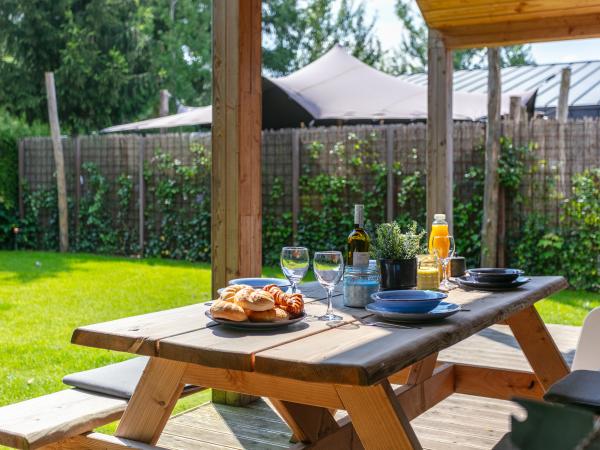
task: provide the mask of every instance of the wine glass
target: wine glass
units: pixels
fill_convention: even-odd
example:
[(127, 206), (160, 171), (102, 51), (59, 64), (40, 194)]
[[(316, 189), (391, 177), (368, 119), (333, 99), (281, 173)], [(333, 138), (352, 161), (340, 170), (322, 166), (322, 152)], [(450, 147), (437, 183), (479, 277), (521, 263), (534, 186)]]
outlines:
[(326, 290), (327, 294), (328, 307), (325, 315), (319, 317), (319, 320), (330, 321), (342, 320), (341, 316), (334, 314), (332, 302), (332, 294), (335, 287), (341, 279), (344, 271), (344, 262), (341, 252), (337, 251), (325, 251), (321, 252), (316, 252), (314, 256), (313, 265), (315, 275), (322, 287)]
[(449, 290), (453, 287), (448, 279), (448, 265), (450, 258), (454, 256), (455, 250), (455, 239), (451, 236), (435, 236), (433, 240), (433, 248), (437, 258), (441, 261), (443, 274), (443, 279), (440, 285), (441, 289)]
[(300, 292), (297, 286), (301, 281), (307, 272), (309, 265), (309, 253), (307, 248), (303, 247), (284, 247), (281, 252), (280, 261), (282, 271), (290, 283), (291, 285), (291, 293), (295, 293)]

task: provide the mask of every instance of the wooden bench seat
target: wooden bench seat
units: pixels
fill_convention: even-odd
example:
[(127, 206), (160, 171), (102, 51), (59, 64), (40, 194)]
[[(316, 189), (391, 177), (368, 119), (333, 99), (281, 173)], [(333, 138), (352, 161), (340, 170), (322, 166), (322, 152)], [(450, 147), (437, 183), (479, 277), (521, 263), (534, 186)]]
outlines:
[(19, 449), (33, 449), (88, 432), (98, 427), (119, 419), (127, 406), (127, 400), (76, 389), (68, 389), (62, 391), (28, 400), (0, 408), (0, 444)]

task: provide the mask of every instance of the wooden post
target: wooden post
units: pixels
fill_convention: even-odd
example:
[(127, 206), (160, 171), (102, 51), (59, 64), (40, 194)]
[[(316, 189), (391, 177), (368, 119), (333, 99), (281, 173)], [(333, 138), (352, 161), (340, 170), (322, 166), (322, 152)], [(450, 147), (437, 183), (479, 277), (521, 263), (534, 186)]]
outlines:
[(394, 162), (393, 153), (393, 148), (394, 133), (391, 125), (387, 125), (386, 130), (386, 157), (387, 179), (387, 190), (386, 201), (387, 205), (386, 210), (386, 218), (388, 222), (392, 222), (394, 218), (394, 208), (395, 202), (394, 195), (395, 191), (394, 186), (394, 171), (393, 166)]
[(144, 250), (145, 236), (144, 232), (145, 226), (145, 186), (144, 173), (145, 151), (145, 136), (139, 137), (138, 177), (138, 201), (139, 213), (138, 220), (139, 248), (140, 256), (144, 256)]
[(427, 132), (427, 153), (426, 157), (427, 177), (427, 226), (429, 231), (435, 213), (445, 213), (452, 233), (453, 193), (453, 129), (452, 106), (452, 52), (445, 45), (439, 32), (429, 28), (428, 47), (428, 109)]
[(482, 267), (495, 267), (497, 262), (498, 216), (498, 198), (499, 194), (498, 167), (498, 160), (500, 152), (500, 144), (501, 122), (500, 115), (501, 97), (499, 48), (488, 48), (488, 117), (486, 131), (485, 176), (483, 207), (481, 262)]
[(212, 294), (216, 299), (216, 290), (225, 285), (229, 279), (246, 276), (260, 276), (262, 267), (261, 152), (261, 0), (220, 0), (213, 3), (213, 95), (211, 208), (212, 216), (211, 226)]
[(568, 119), (568, 100), (570, 84), (571, 70), (570, 68), (564, 68), (561, 73), (561, 81), (558, 102), (556, 117), (558, 128), (558, 153), (559, 159), (558, 163), (559, 173), (559, 182), (558, 191), (562, 198), (564, 198), (568, 195), (566, 181), (566, 167), (567, 163), (566, 152), (566, 126)]
[(74, 139), (75, 151), (75, 191), (74, 212), (75, 234), (75, 241), (77, 242), (79, 235), (79, 229), (80, 225), (79, 220), (79, 215), (81, 196), (81, 146), (80, 137), (76, 136)]
[(24, 140), (20, 140), (18, 144), (18, 198), (19, 216), (21, 220), (24, 219), (25, 212), (24, 211), (24, 197), (25, 169), (24, 152)]
[(521, 97), (517, 96), (511, 96), (510, 99), (510, 118), (516, 126), (520, 121), (521, 119)]
[(300, 138), (298, 129), (293, 129), (291, 134), (292, 140), (292, 215), (292, 233), (294, 245), (297, 245), (297, 238), (298, 220), (300, 207), (299, 196), (300, 159)]
[[(159, 117), (163, 117), (169, 115), (169, 100), (171, 95), (168, 90), (162, 89), (159, 93)], [(159, 133), (163, 134), (166, 133), (166, 129), (162, 128)]]
[(63, 150), (58, 116), (54, 77), (53, 72), (45, 72), (45, 80), (47, 96), (49, 121), (53, 145), (53, 150), (56, 169), (57, 188), (59, 223), (60, 247), (60, 251), (64, 252), (68, 251), (69, 244), (68, 233), (68, 221), (67, 198)]

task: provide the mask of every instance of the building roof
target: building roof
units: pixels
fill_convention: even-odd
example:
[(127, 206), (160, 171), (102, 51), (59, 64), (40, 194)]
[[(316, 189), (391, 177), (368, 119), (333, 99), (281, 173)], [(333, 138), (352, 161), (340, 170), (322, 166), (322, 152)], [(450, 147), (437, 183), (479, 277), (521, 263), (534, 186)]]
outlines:
[[(518, 90), (529, 91), (537, 89), (536, 109), (548, 109), (557, 107), (562, 69), (571, 66), (571, 77), (569, 95), (569, 107), (600, 106), (600, 61), (581, 61), (583, 62), (533, 65), (508, 67), (501, 69), (502, 92)], [(454, 89), (458, 91), (486, 94), (488, 73), (487, 69), (477, 69), (473, 70), (460, 70), (454, 72)], [(427, 85), (427, 73), (422, 73), (399, 76), (402, 80), (425, 86)]]
[[(410, 82), (390, 75), (373, 68), (349, 54), (344, 48), (337, 45), (318, 59), (288, 76), (278, 78), (262, 77), (263, 94), (262, 121), (264, 129), (275, 128), (298, 127), (302, 123), (324, 125), (341, 121), (352, 123), (422, 120), (427, 118), (427, 85)], [(212, 112), (209, 106), (175, 115), (115, 126), (102, 130), (104, 132), (134, 131), (155, 128), (163, 128), (207, 124), (211, 124)], [(454, 91), (453, 100), (453, 117), (457, 120), (479, 120), (487, 116), (487, 94)], [(504, 114), (509, 112), (510, 95), (507, 91), (502, 97), (501, 109)], [(517, 90), (524, 104), (530, 100), (534, 91), (526, 92), (518, 86)]]

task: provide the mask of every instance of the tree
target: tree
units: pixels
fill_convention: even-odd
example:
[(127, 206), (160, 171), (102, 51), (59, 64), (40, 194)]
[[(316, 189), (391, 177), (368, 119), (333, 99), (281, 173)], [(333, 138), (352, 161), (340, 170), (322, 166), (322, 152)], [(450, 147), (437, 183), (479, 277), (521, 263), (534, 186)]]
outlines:
[(293, 72), (320, 57), (336, 44), (344, 46), (355, 56), (368, 64), (377, 66), (382, 64), (384, 54), (380, 42), (374, 33), (375, 19), (367, 21), (365, 3), (361, 2), (356, 6), (352, 0), (342, 0), (336, 13), (332, 1), (326, 0), (309, 0), (302, 6), (298, 0), (275, 0), (263, 3), (263, 21), (264, 33), (263, 66), (274, 75), (283, 75)]
[[(422, 72), (426, 70), (427, 64), (427, 41), (428, 37), (427, 28), (420, 15), (407, 0), (396, 0), (396, 13), (405, 28), (405, 32), (399, 49), (394, 52), (392, 61), (388, 62), (386, 69), (395, 74)], [(475, 49), (462, 49), (453, 51), (453, 64), (455, 70), (484, 68), (486, 59), (486, 48), (477, 48)], [(500, 54), (501, 67), (516, 65), (533, 64), (533, 59), (531, 53), (531, 47), (527, 45), (515, 45), (502, 48)]]
[(59, 111), (65, 131), (72, 133), (94, 131), (109, 125), (152, 115), (157, 106), (159, 89), (165, 88), (171, 91), (175, 97), (191, 104), (206, 104), (210, 101), (211, 17), (210, 0), (148, 0), (144, 1), (122, 0), (5, 0), (0, 3), (0, 103), (13, 113), (26, 115), (29, 120), (45, 120), (45, 94), (43, 88), (43, 72), (54, 71), (56, 76)]

